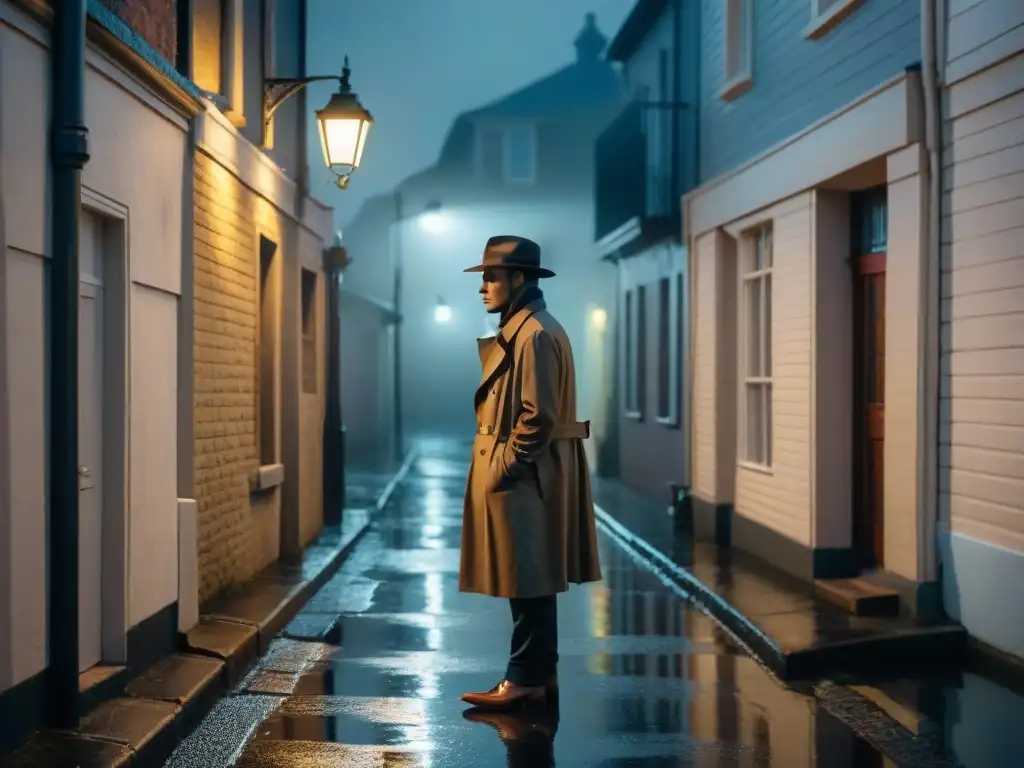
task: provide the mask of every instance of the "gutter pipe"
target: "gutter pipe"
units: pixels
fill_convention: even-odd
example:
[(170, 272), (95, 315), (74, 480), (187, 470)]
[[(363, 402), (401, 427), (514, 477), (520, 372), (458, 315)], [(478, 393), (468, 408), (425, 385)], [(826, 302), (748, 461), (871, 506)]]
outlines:
[(78, 724), (79, 632), (78, 589), (79, 487), (78, 446), (78, 333), (79, 233), (81, 203), (81, 172), (88, 159), (88, 131), (84, 123), (85, 55), (87, 0), (57, 0), (54, 5), (51, 53), (51, 163), (50, 200), (51, 248), (49, 292), (47, 307), (50, 336), (49, 415), (48, 634), (48, 706), (52, 727), (72, 728)]
[(938, 580), (938, 504), (939, 462), (938, 439), (939, 409), (939, 366), (941, 350), (939, 345), (941, 266), (941, 143), (940, 82), (941, 18), (945, 10), (945, 3), (940, 0), (921, 0), (922, 73), (927, 185), (924, 248), (920, 278), (923, 296), (918, 319), (919, 364), (918, 385), (918, 444), (920, 453), (918, 495), (918, 582), (928, 582)]

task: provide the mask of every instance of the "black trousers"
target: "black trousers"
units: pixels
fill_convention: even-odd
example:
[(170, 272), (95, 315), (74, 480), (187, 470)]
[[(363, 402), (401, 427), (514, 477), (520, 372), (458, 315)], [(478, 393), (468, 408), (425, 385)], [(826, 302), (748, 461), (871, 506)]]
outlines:
[(549, 677), (556, 674), (558, 658), (557, 602), (556, 594), (533, 598), (510, 598), (513, 626), (510, 653), (505, 679), (520, 686), (538, 686), (544, 684)]

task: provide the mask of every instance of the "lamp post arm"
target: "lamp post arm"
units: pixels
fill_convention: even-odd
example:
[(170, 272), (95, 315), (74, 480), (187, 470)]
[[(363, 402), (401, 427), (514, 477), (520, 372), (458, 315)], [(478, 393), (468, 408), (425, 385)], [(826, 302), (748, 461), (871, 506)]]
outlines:
[(272, 78), (264, 80), (264, 120), (269, 122), (279, 107), (289, 98), (303, 88), (313, 82), (328, 81), (344, 82), (344, 77), (337, 75), (323, 75), (298, 78)]

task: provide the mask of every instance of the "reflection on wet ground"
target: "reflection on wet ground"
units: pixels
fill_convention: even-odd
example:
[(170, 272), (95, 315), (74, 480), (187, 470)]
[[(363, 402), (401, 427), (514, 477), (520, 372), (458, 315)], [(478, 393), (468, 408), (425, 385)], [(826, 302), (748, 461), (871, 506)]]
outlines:
[(726, 638), (720, 629), (610, 544), (603, 542), (604, 583), (575, 588), (560, 597), (560, 703), (558, 708), (505, 716), (468, 709), (458, 699), (463, 691), (490, 688), (504, 669), (511, 622), (506, 601), (459, 593), (456, 585), (463, 481), (461, 458), (434, 454), (420, 460), (392, 504), (335, 577), (313, 598), (235, 694), (222, 702), (168, 763), (168, 768), (370, 766), (487, 767), (594, 766), (598, 768), (692, 766), (894, 766), (809, 697), (785, 688)]

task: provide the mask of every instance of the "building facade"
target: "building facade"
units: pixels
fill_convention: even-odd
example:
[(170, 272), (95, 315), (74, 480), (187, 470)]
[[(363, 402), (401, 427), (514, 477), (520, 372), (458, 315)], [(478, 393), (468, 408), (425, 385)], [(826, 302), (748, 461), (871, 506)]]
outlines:
[(1024, 563), (1024, 471), (1020, 399), (1022, 327), (1019, 170), (1023, 161), (1021, 12), (1001, 3), (834, 0), (828, 3), (793, 0), (780, 6), (731, 0), (702, 5), (701, 185), (683, 198), (693, 280), (691, 481), (698, 523), (721, 543), (743, 548), (819, 586), (825, 595), (847, 577), (898, 596), (902, 609), (927, 620), (946, 615), (963, 623), (979, 647), (1017, 658), (1024, 656), (1024, 616), (1016, 602), (1003, 600), (998, 584), (1016, 583)]
[[(387, 301), (400, 316), (399, 379), (402, 394), (400, 415), (406, 434), (447, 432), (464, 435), (474, 431), (472, 394), (481, 374), (475, 339), (494, 332), (494, 325), (481, 309), (478, 293), (480, 275), (464, 274), (462, 270), (478, 261), (488, 237), (509, 232), (535, 239), (543, 249), (543, 262), (557, 273), (556, 279), (542, 281), (545, 297), (572, 340), (577, 367), (580, 418), (591, 420), (594, 439), (587, 441), (591, 449), (603, 439), (611, 393), (611, 345), (606, 317), (614, 306), (614, 277), (610, 270), (595, 271), (589, 255), (593, 250), (593, 142), (625, 102), (621, 78), (602, 54), (608, 42), (590, 15), (573, 41), (575, 56), (564, 68), (454, 119), (435, 164), (402, 182), (393, 193), (368, 202), (346, 229), (343, 237), (354, 261), (344, 277), (351, 290)], [(345, 394), (348, 412), (365, 397), (352, 390)], [(395, 301), (394, 268), (401, 268), (401, 288)], [(343, 350), (344, 368), (361, 365)], [(434, 314), (441, 303), (451, 314)]]
[[(83, 690), (107, 668), (145, 667), (173, 648), (178, 627), (178, 376), (179, 318), (183, 301), (182, 268), (190, 253), (189, 127), (200, 108), (198, 91), (174, 73), (174, 9), (161, 20), (173, 33), (143, 38), (99, 3), (88, 4), (85, 99), (89, 159), (82, 174), (79, 256), (79, 410), (78, 651)], [(48, 428), (49, 323), (50, 196), (51, 12), (45, 3), (0, 4), (0, 148), (2, 180), (0, 282), (0, 566), (0, 702), (4, 747), (45, 719), (51, 577), (60, 565), (48, 561), (49, 454), (53, 449)]]
[[(78, 574), (79, 709), (120, 694), (130, 680), (179, 648), (179, 634), (197, 623), (200, 602), (281, 557), (295, 557), (323, 526), (322, 444), (326, 390), (323, 250), (330, 243), (332, 212), (305, 191), (305, 102), (300, 97), (287, 102), (274, 116), (272, 150), (263, 129), (264, 78), (304, 74), (304, 3), (274, 5), (273, 0), (180, 3), (130, 0), (117, 3), (88, 2), (84, 122), (88, 130), (88, 158), (82, 171), (78, 307)], [(48, 392), (54, 371), (50, 336), (52, 253), (51, 39), (54, 16), (49, 2), (0, 3), (0, 416), (0, 616), (0, 751), (45, 722), (52, 708), (44, 678), (60, 635), (52, 595), (62, 565), (50, 556), (53, 496), (48, 460), (54, 448)]]
[(699, 528), (810, 581), (869, 574), (902, 596), (909, 609), (931, 614), (940, 609), (934, 528), (935, 495), (929, 480), (927, 349), (928, 188), (920, 4), (917, 0), (835, 0), (829, 3), (794, 0), (778, 5), (733, 0), (703, 4), (701, 55), (700, 186), (684, 197), (684, 225), (690, 248), (693, 288), (691, 482)]
[(682, 239), (680, 197), (696, 184), (697, 163), (699, 16), (701, 3), (690, 0), (645, 0), (636, 4), (610, 45), (607, 58), (622, 65), (631, 100), (597, 140), (595, 150), (595, 238), (598, 255), (617, 269), (618, 294), (615, 318), (617, 342), (616, 361), (618, 401), (611, 441), (615, 449), (605, 452), (602, 471), (619, 476), (624, 483), (653, 497), (666, 498), (670, 483), (682, 484), (687, 450), (683, 384), (687, 379), (683, 369), (688, 330), (688, 257)]
[(180, 426), (191, 433), (182, 457), (189, 491), (185, 498), (194, 499), (199, 602), (249, 577), (278, 558), (295, 558), (319, 531), (323, 522), (322, 475), (323, 426), (326, 401), (324, 251), (333, 241), (332, 211), (309, 196), (306, 150), (307, 103), (302, 92), (283, 104), (268, 125), (264, 121), (265, 79), (305, 76), (305, 3), (227, 1), (193, 3), (190, 61), (183, 65), (191, 78), (208, 96), (196, 121), (192, 199), (194, 222), (192, 255), (185, 273), (191, 289), (188, 299), (191, 368), (181, 386), (191, 386), (192, 417)]
[(940, 247), (936, 256), (941, 269), (938, 303), (940, 320), (939, 525), (944, 604), (947, 612), (963, 624), (974, 638), (1002, 653), (1024, 659), (1024, 607), (1019, 599), (1007, 599), (1003, 585), (1018, 584), (1024, 575), (1024, 381), (1024, 81), (1024, 7), (1014, 3), (985, 2), (968, 3), (951, 1), (940, 4), (939, 26), (945, 31), (935, 55), (941, 64), (941, 191)]

